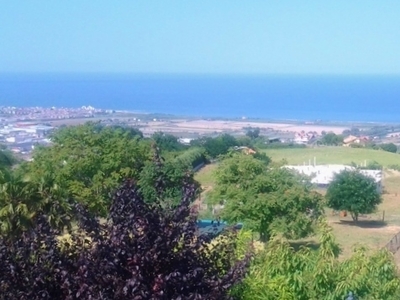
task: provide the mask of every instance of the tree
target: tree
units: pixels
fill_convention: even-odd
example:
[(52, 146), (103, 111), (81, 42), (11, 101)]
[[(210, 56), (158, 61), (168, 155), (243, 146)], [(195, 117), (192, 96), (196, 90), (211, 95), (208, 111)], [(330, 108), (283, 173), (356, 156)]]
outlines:
[(61, 128), (50, 137), (53, 144), (49, 147), (38, 147), (33, 154), (33, 161), (23, 164), (19, 172), (32, 178), (40, 178), (49, 174), (54, 177), (54, 183), (60, 186), (65, 185), (68, 192), (68, 196), (87, 205), (90, 210), (104, 216), (109, 205), (109, 193), (116, 189), (125, 177), (139, 178), (140, 173), (146, 162), (151, 159), (150, 141), (143, 140), (137, 130), (121, 127), (103, 126), (98, 123), (89, 122), (83, 125)]
[(3, 168), (9, 168), (14, 165), (17, 161), (17, 160), (13, 155), (11, 152), (4, 148), (0, 147), (0, 169)]
[(386, 250), (374, 251), (361, 247), (356, 248), (353, 255), (345, 259), (338, 257), (340, 249), (334, 238), (331, 228), (324, 221), (319, 224), (319, 247), (315, 250), (303, 245), (298, 251), (286, 240), (278, 236), (273, 237), (263, 250), (259, 251), (255, 257), (251, 266), (249, 274), (242, 285), (238, 290), (240, 299), (247, 300), (259, 299), (272, 300), (278, 299), (295, 300), (323, 299), (338, 300), (344, 300), (351, 293), (355, 295), (354, 299), (374, 299), (397, 300), (400, 295), (400, 280), (397, 267), (392, 254)]
[(381, 149), (388, 152), (395, 153), (397, 152), (397, 146), (393, 143), (387, 143), (385, 144), (386, 143), (379, 145)]
[(49, 223), (55, 228), (62, 228), (71, 226), (72, 217), (69, 213), (71, 204), (67, 197), (65, 187), (56, 184), (48, 173), (46, 177), (37, 178), (33, 179), (10, 170), (5, 169), (0, 172), (0, 234), (9, 238), (13, 238), (32, 227), (33, 220), (39, 211), (45, 212)]
[(155, 132), (151, 137), (155, 142), (161, 151), (168, 151), (166, 152), (175, 151), (179, 151), (183, 150), (187, 148), (188, 147), (182, 144), (181, 144), (175, 136), (161, 132)]
[(321, 214), (323, 202), (320, 194), (312, 191), (309, 185), (303, 184), (304, 180), (287, 169), (281, 168), (269, 168), (266, 162), (258, 160), (250, 155), (237, 154), (222, 161), (215, 174), (215, 186), (209, 195), (209, 201), (213, 204), (225, 204), (221, 213), (221, 217), (231, 223), (244, 222), (246, 227), (259, 233), (262, 240), (267, 241), (274, 232), (280, 232), (291, 238), (303, 237), (312, 233), (316, 218)]
[(192, 141), (191, 144), (193, 146), (199, 146), (204, 148), (209, 156), (212, 158), (216, 158), (220, 155), (226, 154), (231, 147), (238, 146), (238, 143), (236, 139), (232, 136), (228, 134), (223, 134), (215, 138), (207, 137), (205, 138)]
[(372, 213), (381, 202), (381, 195), (378, 186), (373, 178), (365, 175), (357, 170), (344, 170), (336, 175), (328, 188), (326, 196), (328, 207), (337, 210), (345, 210), (349, 211), (354, 221), (357, 222), (359, 214), (365, 214)]
[[(210, 237), (198, 234), (196, 216), (191, 213), (190, 205), (193, 201), (196, 193), (196, 186), (193, 181), (193, 177), (189, 174), (181, 184), (182, 198), (180, 204), (174, 208), (163, 208), (158, 201), (148, 205), (143, 199), (137, 186), (133, 180), (127, 179), (114, 194), (106, 223), (101, 223), (79, 204), (75, 205), (75, 212), (78, 217), (78, 230), (63, 238), (58, 237), (59, 233), (50, 227), (45, 215), (39, 213), (35, 219), (35, 227), (14, 240), (0, 239), (0, 299), (33, 299), (152, 299), (156, 300), (185, 299), (234, 299), (230, 294), (233, 287), (243, 279), (247, 272), (250, 255), (241, 260), (235, 259), (235, 243), (223, 243), (209, 248)], [(164, 195), (165, 183), (161, 177), (155, 184), (159, 195)], [(159, 160), (155, 163), (160, 166)]]
[(325, 145), (334, 146), (342, 145), (343, 143), (343, 136), (341, 135), (336, 135), (335, 133), (331, 132), (324, 134), (323, 137), (321, 139), (321, 143)]
[(255, 139), (259, 137), (260, 133), (260, 128), (255, 128), (249, 127), (251, 128), (248, 128), (246, 132), (246, 136), (247, 136), (252, 139)]
[[(145, 202), (150, 203), (157, 201), (161, 203), (165, 206), (175, 206), (180, 203), (181, 197), (182, 196), (181, 185), (186, 175), (184, 174), (191, 174), (192, 167), (190, 163), (184, 162), (175, 159), (175, 160), (166, 161), (162, 165), (156, 166), (153, 161), (146, 162), (144, 167), (141, 172), (138, 182), (139, 188)], [(160, 195), (156, 184), (160, 179), (162, 177), (165, 187)], [(200, 186), (197, 181), (193, 180), (193, 183), (196, 187), (196, 192)], [(158, 149), (154, 149), (154, 154), (158, 153)]]

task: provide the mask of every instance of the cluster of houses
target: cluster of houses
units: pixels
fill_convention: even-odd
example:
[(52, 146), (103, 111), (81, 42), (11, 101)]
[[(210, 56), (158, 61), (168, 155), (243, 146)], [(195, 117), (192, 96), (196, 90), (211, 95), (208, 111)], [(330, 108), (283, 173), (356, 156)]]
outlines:
[(15, 153), (27, 154), (31, 152), (35, 145), (40, 144), (49, 144), (50, 142), (48, 136), (55, 128), (50, 126), (45, 125), (25, 122), (21, 122), (10, 125), (6, 125), (0, 126), (0, 143), (5, 144), (9, 149)]
[(42, 107), (6, 107), (0, 106), (0, 121), (4, 120), (12, 121), (21, 120), (19, 121), (36, 120), (55, 120), (60, 119), (83, 118), (89, 118), (93, 117), (98, 114), (114, 113), (113, 111), (98, 109), (91, 106), (84, 106), (77, 108), (60, 108), (52, 107), (48, 108)]
[(311, 132), (300, 131), (302, 132), (296, 132), (294, 137), (293, 142), (297, 144), (308, 144), (317, 139), (318, 137), (318, 133), (314, 131), (315, 132), (309, 131)]
[[(293, 141), (295, 144), (305, 144), (303, 145), (315, 143), (323, 136), (314, 131), (307, 132), (303, 131), (299, 132), (296, 132), (294, 136)], [(353, 144), (357, 144), (364, 145), (370, 141), (370, 137), (366, 136), (355, 136), (351, 135), (343, 139), (343, 146), (349, 146)]]

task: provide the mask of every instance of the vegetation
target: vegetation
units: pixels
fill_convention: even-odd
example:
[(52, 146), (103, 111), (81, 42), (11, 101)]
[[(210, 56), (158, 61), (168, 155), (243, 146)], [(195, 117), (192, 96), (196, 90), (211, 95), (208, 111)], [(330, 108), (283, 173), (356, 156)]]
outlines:
[(344, 170), (335, 176), (328, 188), (326, 196), (328, 206), (336, 210), (344, 210), (349, 211), (354, 221), (357, 222), (360, 214), (365, 214), (372, 213), (381, 202), (382, 201), (379, 189), (374, 179), (361, 173), (357, 169), (356, 171), (350, 170)]
[(331, 132), (329, 133), (327, 133), (321, 138), (320, 143), (324, 145), (331, 146), (339, 146), (343, 144), (343, 136), (341, 135), (336, 135), (335, 133)]
[(338, 259), (339, 249), (330, 229), (323, 221), (320, 225), (321, 231), (319, 239), (320, 244), (318, 249), (314, 251), (307, 247), (302, 246), (298, 251), (292, 248), (287, 240), (275, 236), (266, 246), (265, 250), (258, 253), (250, 268), (250, 273), (246, 278), (242, 287), (241, 299), (248, 300), (261, 299), (265, 300), (272, 299), (299, 300), (320, 299), (343, 300), (350, 292), (359, 299), (383, 299), (392, 300), (399, 299), (400, 293), (400, 280), (397, 274), (397, 268), (390, 253), (384, 250), (378, 251), (371, 255), (367, 255), (367, 248), (356, 248), (354, 253), (350, 258), (343, 260)]
[(379, 145), (381, 149), (388, 152), (395, 153), (397, 152), (397, 146), (395, 144), (391, 143), (387, 143), (385, 144), (381, 144)]
[[(190, 213), (190, 205), (196, 193), (196, 186), (191, 176), (187, 176), (182, 187), (183, 193), (181, 203), (175, 209), (161, 208), (159, 200), (149, 205), (144, 202), (138, 188), (132, 180), (128, 180), (115, 192), (106, 223), (102, 224), (79, 205), (75, 206), (79, 221), (79, 231), (70, 233), (70, 243), (59, 244), (57, 237), (57, 232), (51, 229), (46, 215), (38, 214), (35, 219), (35, 227), (23, 234), (19, 235), (16, 242), (0, 238), (0, 299), (198, 299), (230, 299), (229, 293), (232, 287), (241, 281), (245, 274), (249, 260), (249, 255), (240, 261), (235, 261), (233, 244), (224, 243), (211, 248), (206, 245), (210, 238), (197, 234), (196, 217)], [(156, 184), (158, 194), (162, 196), (165, 185), (161, 178)]]
[(400, 155), (383, 151), (378, 151), (370, 149), (363, 149), (344, 147), (317, 147), (313, 148), (309, 147), (310, 148), (298, 149), (269, 149), (263, 151), (274, 161), (280, 161), (285, 158), (289, 164), (308, 164), (309, 162), (313, 162), (315, 156), (317, 164), (350, 164), (354, 162), (358, 165), (363, 165), (372, 161), (375, 161), (384, 167), (391, 165), (400, 165)]
[(97, 123), (87, 123), (83, 125), (63, 128), (57, 131), (51, 138), (54, 145), (37, 149), (34, 153), (32, 163), (26, 163), (19, 171), (26, 176), (37, 178), (51, 176), (55, 184), (65, 186), (70, 197), (88, 206), (90, 210), (104, 216), (109, 205), (109, 194), (122, 182), (123, 178), (138, 178), (145, 162), (151, 159), (150, 143), (145, 141), (137, 131), (127, 128), (120, 127), (116, 128), (102, 126)]
[(174, 162), (178, 164), (182, 164), (186, 166), (186, 167), (190, 169), (198, 167), (200, 165), (207, 163), (206, 153), (205, 149), (202, 148), (192, 147), (174, 159)]
[(191, 146), (203, 147), (206, 151), (210, 158), (216, 158), (220, 155), (226, 154), (230, 148), (235, 147), (233, 146), (238, 146), (238, 143), (236, 139), (232, 136), (228, 134), (223, 134), (215, 138), (208, 137), (195, 140), (191, 142)]
[(297, 238), (306, 236), (313, 232), (313, 224), (322, 211), (323, 202), (320, 194), (311, 191), (310, 186), (301, 183), (298, 176), (286, 169), (268, 168), (267, 164), (249, 155), (237, 154), (221, 162), (215, 174), (215, 186), (210, 195), (210, 201), (215, 204), (219, 203), (224, 204), (221, 217), (231, 223), (244, 222), (246, 227), (259, 233), (262, 240), (267, 241), (274, 232), (280, 232), (291, 238)]
[(180, 151), (187, 149), (188, 147), (179, 142), (176, 136), (169, 134), (168, 134), (161, 132), (155, 132), (151, 137), (151, 138), (157, 145), (163, 154), (164, 150), (165, 152)]
[[(351, 163), (400, 168), (400, 155), (388, 152), (340, 147), (268, 150), (247, 155), (231, 149), (236, 145), (268, 147), (265, 137), (253, 135), (237, 138), (227, 135), (201, 139), (190, 146), (177, 145), (176, 137), (157, 132), (150, 140), (136, 130), (122, 127), (104, 127), (94, 122), (75, 127), (65, 127), (54, 134), (52, 147), (36, 149), (33, 162), (27, 162), (18, 167), (6, 163), (0, 170), (0, 299), (257, 299), (344, 299), (351, 292), (359, 299), (400, 299), (400, 277), (391, 255), (384, 250), (374, 252), (358, 246), (353, 254), (348, 253), (348, 240), (375, 243), (379, 238), (376, 248), (381, 248), (396, 231), (396, 226), (384, 232), (377, 228), (361, 234), (364, 218), (355, 223), (336, 222), (339, 217), (327, 216), (334, 231), (344, 248), (340, 249), (322, 216), (325, 199), (313, 190), (307, 179), (281, 167), (284, 157), (291, 163), (302, 163), (317, 157), (317, 163)], [(357, 219), (360, 214), (373, 212), (381, 197), (371, 197), (377, 190), (355, 175), (343, 180), (339, 190), (330, 185), (327, 197), (328, 202), (337, 196), (334, 209), (347, 209)], [(239, 232), (227, 231), (218, 237), (198, 235), (196, 221), (197, 216), (191, 206), (200, 193), (200, 185), (195, 179), (199, 180), (207, 192), (207, 202), (224, 205), (220, 216), (231, 223), (243, 222), (245, 230)], [(384, 203), (381, 209), (392, 210), (398, 215), (398, 173), (392, 171), (386, 187), (393, 204)], [(217, 158), (218, 162), (207, 166), (195, 175), (191, 171), (198, 163)], [(391, 225), (398, 225), (398, 220), (387, 216)], [(298, 239), (319, 232), (318, 240), (314, 237)], [(163, 153), (164, 161), (158, 156), (159, 151)], [(347, 253), (338, 258), (340, 251)], [(368, 192), (369, 198), (361, 197)]]
[(17, 159), (13, 156), (11, 152), (0, 145), (0, 169), (4, 168), (8, 168), (12, 167), (16, 162), (17, 164)]

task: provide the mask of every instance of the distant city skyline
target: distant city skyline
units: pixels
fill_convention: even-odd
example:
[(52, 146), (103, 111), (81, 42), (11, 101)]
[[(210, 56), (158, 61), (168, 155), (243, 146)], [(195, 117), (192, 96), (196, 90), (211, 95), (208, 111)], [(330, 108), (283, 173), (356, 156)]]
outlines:
[(400, 74), (400, 1), (385, 0), (323, 1), (312, 0), (301, 2), (285, 0), (279, 1), (178, 1), (130, 0), (110, 1), (42, 1), (0, 0), (0, 73), (87, 72), (115, 73), (183, 73), (220, 74)]

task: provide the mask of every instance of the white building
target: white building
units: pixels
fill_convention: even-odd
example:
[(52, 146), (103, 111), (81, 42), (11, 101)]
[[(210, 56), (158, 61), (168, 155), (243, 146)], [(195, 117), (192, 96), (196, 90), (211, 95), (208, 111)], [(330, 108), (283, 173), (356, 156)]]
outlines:
[[(332, 180), (333, 180), (334, 176), (344, 170), (355, 170), (355, 168), (351, 166), (345, 165), (335, 165), (315, 165), (293, 166), (288, 165), (283, 167), (293, 170), (295, 170), (301, 174), (311, 177), (311, 183), (321, 186), (325, 186), (329, 185)], [(377, 184), (381, 187), (382, 179), (382, 170), (360, 170), (361, 173), (374, 179)]]

